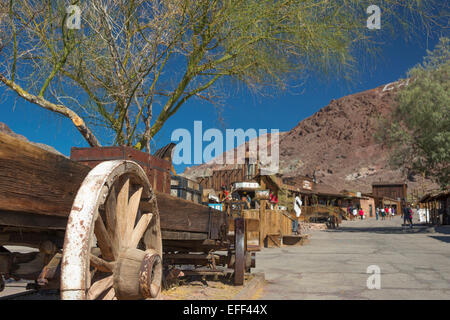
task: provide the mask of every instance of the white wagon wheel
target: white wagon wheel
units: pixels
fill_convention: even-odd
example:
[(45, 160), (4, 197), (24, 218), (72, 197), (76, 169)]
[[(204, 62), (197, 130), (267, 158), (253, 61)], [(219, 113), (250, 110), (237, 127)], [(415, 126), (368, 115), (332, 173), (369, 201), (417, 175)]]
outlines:
[(61, 272), (61, 298), (67, 300), (102, 299), (106, 300), (158, 298), (162, 279), (162, 245), (159, 216), (156, 199), (144, 170), (137, 164), (131, 161), (108, 161), (100, 164), (90, 171), (80, 188), (74, 201), (68, 222), (65, 236)]

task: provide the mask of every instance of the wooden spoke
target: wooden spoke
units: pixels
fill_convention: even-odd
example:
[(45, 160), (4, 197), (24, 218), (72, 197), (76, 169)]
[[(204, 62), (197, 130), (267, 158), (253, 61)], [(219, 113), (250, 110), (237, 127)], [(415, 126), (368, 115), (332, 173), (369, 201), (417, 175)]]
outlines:
[(114, 267), (114, 262), (109, 262), (96, 256), (92, 254), (90, 256), (90, 265), (100, 271), (105, 272), (112, 272)]
[[(141, 196), (143, 189), (141, 186), (134, 194), (130, 197), (128, 205), (128, 210), (126, 218), (127, 218), (126, 224), (125, 237), (126, 241), (128, 242), (132, 234), (133, 230), (135, 226), (136, 218), (139, 207)], [(128, 246), (128, 243), (124, 244)]]
[[(97, 239), (98, 247), (99, 247), (101, 251), (102, 257), (109, 261), (114, 260), (117, 258), (117, 254), (115, 255), (113, 251), (112, 244), (113, 246), (112, 241), (110, 236), (106, 229), (105, 225), (102, 218), (100, 214), (98, 214), (98, 217), (95, 223), (94, 232)], [(117, 248), (115, 252), (117, 252), (118, 248)]]
[(153, 217), (153, 213), (146, 213), (148, 214), (143, 214), (141, 218), (132, 232), (131, 239), (130, 237), (129, 243), (129, 247), (132, 248), (136, 248), (138, 245), (140, 240), (143, 236), (148, 227), (148, 226), (150, 222)]
[(116, 191), (115, 186), (113, 186), (110, 191), (109, 196), (105, 204), (106, 224), (108, 231), (111, 236), (113, 236), (115, 232), (116, 216)]
[(117, 197), (116, 210), (116, 214), (115, 237), (117, 237), (119, 241), (119, 246), (124, 246), (124, 242), (126, 229), (127, 215), (129, 192), (129, 186), (130, 180), (127, 178), (121, 189)]
[(93, 300), (97, 299), (100, 295), (106, 291), (107, 289), (112, 288), (113, 284), (113, 277), (112, 275), (97, 281), (90, 287), (87, 296), (89, 300)]
[(115, 291), (113, 287), (111, 287), (108, 292), (103, 298), (103, 300), (118, 300), (115, 297)]

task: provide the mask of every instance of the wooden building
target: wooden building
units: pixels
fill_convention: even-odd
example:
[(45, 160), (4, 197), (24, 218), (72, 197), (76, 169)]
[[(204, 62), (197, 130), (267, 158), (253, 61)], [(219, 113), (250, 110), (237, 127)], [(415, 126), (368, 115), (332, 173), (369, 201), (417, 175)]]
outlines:
[[(342, 217), (346, 216), (346, 211), (342, 209), (342, 204), (347, 197), (331, 186), (324, 184), (318, 184), (308, 177), (296, 177), (295, 180), (291, 179), (286, 179), (281, 192), (287, 194), (288, 211), (294, 218), (293, 205), (295, 197), (297, 196), (302, 200), (301, 212), (301, 219), (308, 221), (309, 218), (325, 217), (328, 215), (339, 217), (339, 222)], [(294, 185), (290, 185), (293, 183), (297, 183)]]
[(232, 184), (236, 182), (247, 182), (254, 181), (257, 176), (260, 175), (260, 168), (259, 161), (251, 158), (247, 150), (245, 159), (243, 164), (228, 165), (224, 167), (226, 168), (215, 170), (210, 170), (203, 176), (197, 178), (197, 182), (205, 189), (212, 189), (219, 192), (224, 185), (226, 189), (230, 189)]
[(313, 188), (313, 192), (315, 196), (312, 200), (315, 200), (316, 204), (321, 205), (337, 207), (341, 207), (344, 200), (348, 197), (340, 192), (332, 186), (322, 183), (315, 183)]
[(217, 192), (221, 190), (222, 186), (225, 186), (228, 190), (234, 182), (238, 182), (251, 181), (252, 179), (245, 174), (245, 168), (243, 165), (242, 167), (233, 169), (213, 170), (210, 175), (197, 178), (197, 182), (205, 189), (212, 189)]
[(385, 197), (387, 198), (394, 199), (401, 202), (407, 202), (407, 184), (404, 182), (386, 183), (388, 182), (377, 182), (372, 184), (372, 194), (374, 198), (381, 198)]
[(372, 194), (367, 193), (355, 192), (345, 190), (341, 192), (347, 197), (343, 203), (346, 207), (346, 208), (350, 207), (355, 208), (360, 208), (363, 210), (365, 217), (375, 217), (376, 215), (375, 210), (376, 212), (375, 200)]
[(400, 201), (398, 198), (396, 199), (384, 196), (385, 197), (374, 197), (375, 205), (376, 208), (385, 208), (387, 207), (394, 208), (395, 215), (402, 215), (403, 206), (407, 203), (406, 202)]
[(434, 192), (427, 194), (420, 199), (421, 206), (429, 212), (430, 212), (430, 222), (433, 224), (441, 224), (446, 225), (450, 224), (450, 188), (445, 189), (447, 190)]

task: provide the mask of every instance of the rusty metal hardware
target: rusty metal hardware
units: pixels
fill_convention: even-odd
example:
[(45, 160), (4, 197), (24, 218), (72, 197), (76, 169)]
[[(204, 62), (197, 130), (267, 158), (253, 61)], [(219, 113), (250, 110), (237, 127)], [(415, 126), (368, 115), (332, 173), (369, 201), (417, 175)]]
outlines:
[(49, 280), (53, 279), (57, 273), (60, 263), (62, 259), (62, 254), (60, 253), (56, 253), (50, 261), (43, 269), (37, 280), (38, 285), (41, 286), (45, 286), (48, 284)]

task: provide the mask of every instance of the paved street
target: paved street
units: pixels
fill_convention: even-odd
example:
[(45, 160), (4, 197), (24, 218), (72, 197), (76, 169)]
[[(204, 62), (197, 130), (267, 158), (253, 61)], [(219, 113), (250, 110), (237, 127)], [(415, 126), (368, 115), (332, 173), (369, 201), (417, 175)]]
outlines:
[[(374, 299), (450, 299), (450, 227), (440, 227), (433, 233), (427, 232), (427, 228), (416, 225), (412, 231), (408, 229), (402, 230), (400, 217), (398, 217), (391, 220), (379, 221), (374, 219), (344, 222), (338, 230), (316, 231), (311, 233), (310, 242), (303, 247), (289, 247), (265, 249), (257, 254), (257, 267), (253, 272), (264, 272), (267, 282), (262, 295), (257, 295), (262, 299)], [(366, 285), (369, 276), (366, 272), (369, 265), (378, 265), (381, 270), (381, 290), (369, 290)], [(0, 296), (23, 292), (26, 282), (9, 282), (6, 289)], [(23, 299), (53, 299), (53, 296), (35, 296), (24, 297)]]
[[(265, 272), (267, 283), (262, 299), (437, 299), (450, 299), (450, 227), (440, 227), (432, 234), (423, 227), (416, 227), (411, 231), (403, 231), (401, 225), (402, 221), (399, 216), (391, 220), (379, 221), (373, 219), (344, 222), (339, 230), (316, 231), (311, 234), (310, 243), (301, 247), (289, 247), (266, 249), (257, 254), (257, 268), (254, 272)], [(369, 265), (378, 265), (381, 270), (381, 290), (369, 290), (366, 284), (369, 276), (366, 272)]]

